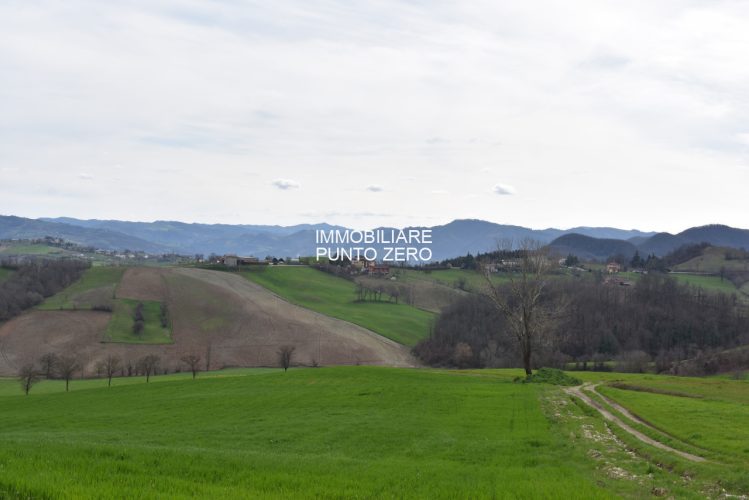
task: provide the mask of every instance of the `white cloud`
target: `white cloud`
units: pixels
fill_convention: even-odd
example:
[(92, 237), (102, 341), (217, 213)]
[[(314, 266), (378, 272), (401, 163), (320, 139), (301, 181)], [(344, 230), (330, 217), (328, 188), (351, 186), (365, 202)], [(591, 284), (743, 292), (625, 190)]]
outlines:
[(79, 179), (86, 180), (93, 180), (94, 178), (94, 176), (90, 174), (86, 173), (79, 173), (78, 176)]
[(367, 186), (366, 190), (372, 192), (381, 192), (385, 189), (382, 186), (378, 185), (371, 185)]
[(495, 184), (492, 190), (493, 193), (499, 195), (511, 195), (515, 194), (515, 188), (512, 186), (504, 184), (498, 184)]
[(301, 186), (297, 181), (290, 179), (277, 179), (272, 182), (272, 185), (279, 189), (284, 190), (297, 189)]

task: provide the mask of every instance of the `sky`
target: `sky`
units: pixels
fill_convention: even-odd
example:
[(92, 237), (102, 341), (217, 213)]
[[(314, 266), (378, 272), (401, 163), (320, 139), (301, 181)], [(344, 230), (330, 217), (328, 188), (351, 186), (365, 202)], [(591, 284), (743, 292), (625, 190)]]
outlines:
[(85, 218), (286, 225), (325, 222), (363, 229), (379, 226), (436, 225), (467, 217), (532, 227), (610, 226), (674, 232), (711, 222), (749, 228), (749, 2), (741, 1), (421, 1), (163, 1), (4, 1), (0, 3), (0, 214), (31, 217), (66, 216)]

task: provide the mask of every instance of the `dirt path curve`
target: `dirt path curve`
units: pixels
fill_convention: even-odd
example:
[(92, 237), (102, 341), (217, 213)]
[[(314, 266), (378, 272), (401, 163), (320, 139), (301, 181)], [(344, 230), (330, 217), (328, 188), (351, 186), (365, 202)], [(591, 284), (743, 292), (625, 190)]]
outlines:
[[(583, 392), (583, 389), (594, 389), (598, 384), (587, 383), (580, 386), (565, 388), (564, 390), (567, 394), (572, 395), (580, 399), (590, 406), (597, 410), (605, 419), (616, 424), (626, 432), (641, 441), (657, 448), (677, 455), (685, 459), (695, 462), (704, 462), (705, 458), (675, 449), (665, 444), (651, 438), (628, 425), (619, 418), (604, 408), (598, 403)], [(640, 421), (624, 408), (614, 403), (612, 406), (632, 420)]]

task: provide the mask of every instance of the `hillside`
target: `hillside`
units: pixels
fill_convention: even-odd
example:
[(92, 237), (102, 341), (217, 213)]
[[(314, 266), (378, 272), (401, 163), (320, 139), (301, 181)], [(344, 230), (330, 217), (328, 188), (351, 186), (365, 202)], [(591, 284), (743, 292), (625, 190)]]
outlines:
[(550, 243), (549, 248), (558, 256), (563, 257), (569, 254), (575, 255), (582, 260), (604, 260), (612, 256), (621, 255), (628, 259), (634, 255), (638, 248), (633, 244), (625, 240), (596, 238), (579, 234), (570, 234), (561, 236)]
[(428, 335), (430, 322), (433, 318), (433, 314), (401, 302), (396, 304), (394, 300), (388, 300), (385, 294), (382, 300), (357, 302), (356, 285), (352, 282), (306, 266), (281, 266), (277, 267), (263, 267), (241, 273), (247, 279), (272, 291), (290, 302), (333, 317), (352, 322), (402, 344), (412, 346)]
[[(39, 309), (30, 311), (0, 326), (0, 375), (14, 375), (21, 364), (49, 352), (60, 354), (76, 354), (84, 364), (86, 373), (92, 373), (97, 362), (110, 353), (132, 362), (148, 353), (161, 356), (164, 367), (172, 371), (180, 366), (180, 357), (192, 353), (198, 354), (214, 368), (226, 366), (277, 366), (277, 348), (287, 344), (296, 346), (295, 362), (299, 364), (378, 364), (402, 366), (413, 363), (407, 348), (354, 324), (329, 317), (289, 303), (260, 286), (231, 273), (194, 269), (170, 268), (129, 268), (118, 282), (88, 274), (79, 282), (41, 305)], [(168, 305), (171, 322), (171, 336), (158, 345), (147, 345), (133, 338), (119, 336), (116, 343), (110, 332), (112, 313), (89, 310), (91, 306), (106, 298), (116, 301), (154, 301)], [(113, 299), (111, 293), (113, 285), (116, 289)], [(126, 327), (119, 332), (130, 333)]]
[(679, 236), (675, 236), (669, 233), (659, 233), (637, 245), (637, 248), (641, 256), (655, 255), (661, 257), (666, 255), (681, 247), (690, 243), (690, 241)]
[(723, 225), (714, 224), (687, 229), (677, 235), (683, 239), (694, 243), (707, 242), (714, 246), (749, 249), (749, 230), (745, 229), (738, 229)]
[(166, 247), (134, 236), (107, 229), (82, 227), (74, 225), (12, 216), (0, 216), (0, 239), (27, 239), (42, 238), (48, 236), (59, 238), (82, 245), (105, 249), (126, 249), (139, 250), (156, 253), (167, 251)]
[(710, 225), (692, 228), (675, 235), (668, 233), (658, 233), (648, 237), (637, 236), (624, 241), (617, 239), (609, 239), (580, 234), (568, 234), (561, 236), (550, 243), (549, 247), (560, 255), (573, 254), (582, 259), (604, 260), (617, 254), (630, 258), (636, 250), (643, 256), (654, 255), (662, 257), (686, 245), (704, 243), (717, 247), (728, 247), (736, 249), (749, 248), (749, 230), (733, 228), (721, 225)]

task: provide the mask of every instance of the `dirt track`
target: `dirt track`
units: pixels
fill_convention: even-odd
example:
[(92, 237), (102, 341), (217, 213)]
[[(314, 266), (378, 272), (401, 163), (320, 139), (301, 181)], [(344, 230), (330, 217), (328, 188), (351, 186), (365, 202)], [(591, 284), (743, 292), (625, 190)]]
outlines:
[[(645, 443), (660, 449), (677, 455), (688, 460), (695, 462), (704, 462), (705, 458), (678, 450), (651, 438), (630, 426), (603, 407), (597, 402), (584, 393), (583, 389), (589, 389), (594, 390), (598, 384), (587, 383), (583, 385), (564, 389), (565, 392), (580, 399), (590, 406), (595, 409), (607, 420), (614, 423), (626, 432), (641, 441)], [(624, 408), (609, 400), (604, 398), (606, 402), (618, 411), (624, 410), (621, 414), (647, 425)]]
[(407, 348), (356, 325), (316, 313), (289, 303), (265, 289), (234, 274), (206, 270), (180, 269), (140, 269), (128, 271), (117, 290), (117, 296), (141, 299), (167, 300), (173, 324), (173, 345), (147, 345), (104, 343), (102, 337), (110, 317), (109, 313), (86, 311), (33, 311), (25, 313), (0, 327), (0, 375), (13, 376), (24, 361), (36, 359), (47, 352), (74, 353), (80, 357), (88, 374), (92, 374), (97, 361), (109, 354), (116, 354), (124, 360), (134, 360), (146, 354), (158, 354), (162, 359), (162, 365), (172, 371), (180, 365), (179, 359), (186, 354), (195, 353), (205, 359), (209, 357), (212, 370), (228, 366), (277, 366), (277, 349), (284, 344), (295, 345), (294, 364), (309, 365), (361, 364), (399, 366), (413, 366), (415, 362)]

